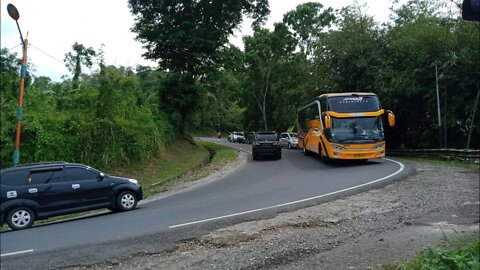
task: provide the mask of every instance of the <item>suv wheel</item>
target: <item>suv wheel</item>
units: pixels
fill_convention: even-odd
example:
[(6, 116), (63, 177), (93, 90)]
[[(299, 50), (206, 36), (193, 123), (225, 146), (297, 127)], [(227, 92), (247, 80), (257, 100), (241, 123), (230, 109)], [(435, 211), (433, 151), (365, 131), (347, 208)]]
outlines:
[(130, 191), (123, 191), (118, 195), (116, 203), (116, 210), (119, 211), (126, 211), (131, 210), (135, 208), (137, 204), (137, 198), (134, 192)]
[(17, 207), (10, 211), (7, 216), (6, 221), (9, 227), (13, 230), (19, 230), (31, 227), (33, 225), (35, 218), (33, 211), (30, 208), (26, 207)]

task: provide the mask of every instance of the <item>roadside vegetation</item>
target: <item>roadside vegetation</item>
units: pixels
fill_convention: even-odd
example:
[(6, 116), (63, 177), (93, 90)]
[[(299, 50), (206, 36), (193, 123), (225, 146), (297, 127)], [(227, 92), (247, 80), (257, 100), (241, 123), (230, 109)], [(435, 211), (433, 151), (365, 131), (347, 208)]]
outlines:
[(447, 166), (457, 167), (475, 170), (480, 171), (480, 164), (475, 162), (453, 159), (434, 158), (418, 157), (409, 157), (406, 159), (408, 159), (420, 162), (425, 162), (433, 164), (437, 164)]
[(480, 269), (480, 241), (477, 239), (472, 240), (456, 241), (452, 242), (446, 239), (442, 247), (433, 249), (431, 248), (425, 250), (420, 253), (413, 259), (409, 262), (400, 266), (389, 266), (384, 268), (384, 270), (424, 270), (428, 269), (435, 270), (451, 270), (455, 269), (462, 270), (476, 270)]
[[(480, 113), (477, 96), (480, 91), (477, 77), (480, 61), (478, 23), (461, 20), (459, 7), (449, 0), (412, 0), (393, 4), (391, 19), (381, 25), (366, 13), (367, 7), (357, 3), (337, 11), (318, 2), (304, 3), (289, 11), (270, 29), (263, 24), (270, 14), (268, 0), (239, 0), (231, 5), (204, 0), (186, 1), (178, 6), (172, 1), (130, 1), (128, 7), (136, 19), (131, 29), (146, 49), (144, 57), (157, 62), (159, 67), (126, 67), (110, 65), (104, 61), (104, 47), (92, 48), (80, 41), (73, 43), (71, 51), (65, 53), (65, 64), (72, 72), (57, 83), (49, 78), (35, 75), (35, 63), (28, 61), (21, 139), (21, 163), (61, 160), (84, 163), (103, 170), (145, 162), (165, 155), (165, 148), (195, 129), (214, 133), (220, 129), (224, 135), (233, 130), (270, 130), (283, 131), (295, 125), (296, 110), (308, 100), (323, 93), (342, 91), (356, 91), (375, 92), (382, 101), (382, 106), (393, 111), (397, 118), (397, 127), (385, 130), (389, 148), (480, 148)], [(1, 106), (0, 147), (0, 167), (10, 167), (15, 146), (16, 114), (20, 76), (20, 61), (18, 52), (4, 48), (0, 51)], [(253, 35), (243, 37), (244, 49), (229, 44), (229, 37), (245, 16), (253, 18)], [(438, 124), (436, 86), (438, 80), (442, 126)]]

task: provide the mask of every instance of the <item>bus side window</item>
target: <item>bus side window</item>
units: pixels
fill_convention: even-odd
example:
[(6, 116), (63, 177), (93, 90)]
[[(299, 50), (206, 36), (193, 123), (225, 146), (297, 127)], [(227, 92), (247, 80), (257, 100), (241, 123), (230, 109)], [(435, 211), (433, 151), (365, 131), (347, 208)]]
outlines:
[(306, 110), (300, 110), (298, 116), (298, 122), (300, 126), (300, 130), (302, 133), (304, 137), (308, 131), (307, 122), (305, 111)]

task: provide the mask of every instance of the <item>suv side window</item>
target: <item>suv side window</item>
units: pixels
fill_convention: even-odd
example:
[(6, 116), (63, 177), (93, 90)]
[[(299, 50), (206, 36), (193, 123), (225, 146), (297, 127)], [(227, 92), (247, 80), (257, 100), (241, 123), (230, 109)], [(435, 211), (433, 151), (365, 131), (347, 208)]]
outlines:
[(52, 168), (54, 169), (42, 170), (33, 170), (30, 172), (29, 183), (32, 184), (42, 184), (59, 182), (66, 181), (65, 176), (63, 171), (62, 168)]
[(86, 180), (97, 179), (99, 175), (99, 173), (95, 171), (80, 167), (67, 167), (66, 170), (67, 174), (69, 178), (69, 181), (81, 181)]
[(6, 186), (21, 186), (26, 185), (27, 180), (28, 176), (28, 171), (25, 169), (18, 169), (20, 170), (15, 170), (6, 172), (1, 175), (1, 184), (2, 184)]

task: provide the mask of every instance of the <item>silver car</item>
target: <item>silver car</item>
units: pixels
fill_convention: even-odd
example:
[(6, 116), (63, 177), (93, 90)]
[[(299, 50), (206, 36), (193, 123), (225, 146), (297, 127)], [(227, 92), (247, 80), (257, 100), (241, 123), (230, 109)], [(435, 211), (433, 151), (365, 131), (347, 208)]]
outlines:
[(244, 132), (231, 132), (231, 133), (228, 138), (229, 141), (234, 143), (237, 142), (241, 143), (245, 143), (245, 139)]
[(289, 132), (284, 132), (280, 134), (280, 143), (282, 147), (286, 147), (290, 149), (293, 148), (297, 148), (298, 142), (297, 133)]

